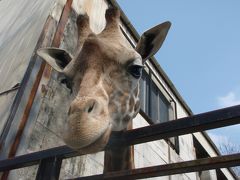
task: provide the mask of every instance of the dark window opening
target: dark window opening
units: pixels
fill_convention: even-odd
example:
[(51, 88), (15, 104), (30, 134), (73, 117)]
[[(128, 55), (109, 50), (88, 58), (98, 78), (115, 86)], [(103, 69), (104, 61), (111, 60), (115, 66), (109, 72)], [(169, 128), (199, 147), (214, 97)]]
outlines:
[(148, 116), (149, 114), (149, 96), (150, 82), (150, 78), (148, 74), (143, 70), (141, 79), (140, 84), (140, 94), (141, 104), (141, 108)]
[[(151, 76), (145, 71), (143, 71), (140, 84), (140, 90), (141, 108), (144, 113), (151, 118), (152, 122), (148, 122), (151, 124), (163, 123), (171, 120), (175, 119), (174, 114), (174, 109), (171, 103), (163, 94), (151, 78)], [(167, 140), (171, 147), (178, 153), (179, 153), (179, 142), (178, 137), (168, 138)]]

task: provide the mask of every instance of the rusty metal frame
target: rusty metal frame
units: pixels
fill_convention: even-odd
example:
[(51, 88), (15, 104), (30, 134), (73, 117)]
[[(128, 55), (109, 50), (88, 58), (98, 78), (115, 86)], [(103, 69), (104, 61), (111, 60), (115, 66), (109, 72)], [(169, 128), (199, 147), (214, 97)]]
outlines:
[(182, 162), (166, 164), (157, 166), (154, 166), (129, 170), (114, 172), (103, 174), (90, 176), (75, 178), (75, 180), (101, 179), (135, 179), (146, 178), (164, 176), (177, 174), (188, 173), (192, 172), (209, 170), (214, 168), (215, 169), (230, 167), (240, 165), (240, 153), (236, 154), (228, 155), (218, 157), (206, 158), (195, 160)]
[[(240, 123), (240, 105), (235, 106), (222, 109), (191, 116), (178, 119), (178, 120), (171, 121), (159, 124), (152, 125), (149, 127), (144, 127), (128, 131), (116, 137), (112, 137), (110, 140), (110, 144), (114, 144), (115, 146), (120, 145), (129, 145), (147, 142), (150, 141), (172, 137), (206, 130), (228, 126)], [(149, 118), (142, 112), (139, 113), (145, 118)]]

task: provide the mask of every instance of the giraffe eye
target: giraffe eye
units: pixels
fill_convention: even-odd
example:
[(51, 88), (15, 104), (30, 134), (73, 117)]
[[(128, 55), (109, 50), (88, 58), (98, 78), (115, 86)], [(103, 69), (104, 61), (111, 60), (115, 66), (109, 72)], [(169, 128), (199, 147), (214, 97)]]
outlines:
[(60, 74), (59, 72), (59, 77), (58, 78), (61, 84), (64, 84), (70, 91), (72, 94), (72, 87), (73, 85), (71, 79), (67, 77), (63, 74)]
[(128, 72), (135, 78), (137, 79), (141, 77), (142, 73), (143, 66), (139, 65), (130, 65), (128, 68)]
[(72, 90), (72, 83), (69, 79), (65, 78), (61, 80), (61, 83), (66, 85), (67, 88), (71, 90)]

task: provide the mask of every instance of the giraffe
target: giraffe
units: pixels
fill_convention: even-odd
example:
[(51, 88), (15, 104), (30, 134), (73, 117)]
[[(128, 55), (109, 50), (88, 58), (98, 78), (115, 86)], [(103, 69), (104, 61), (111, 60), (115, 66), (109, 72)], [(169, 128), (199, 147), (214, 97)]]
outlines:
[[(135, 49), (131, 46), (122, 33), (120, 27), (120, 11), (115, 8), (108, 8), (105, 13), (106, 25), (102, 32), (98, 34), (93, 33), (89, 25), (89, 18), (87, 14), (79, 15), (76, 21), (78, 29), (78, 47), (74, 56), (73, 56), (63, 49), (50, 47), (38, 49), (37, 54), (64, 78), (60, 81), (70, 89), (72, 100), (68, 113), (68, 121), (63, 131), (63, 138), (66, 144), (70, 147), (81, 152), (92, 153), (103, 150), (109, 139), (111, 133), (126, 130), (129, 123), (138, 113), (140, 108), (139, 89), (139, 82), (143, 66), (147, 59), (155, 54), (161, 46), (167, 34), (170, 27), (170, 22), (165, 22), (150, 29), (142, 35)], [(133, 150), (129, 146), (116, 149), (105, 151), (105, 165), (104, 172), (133, 168)]]

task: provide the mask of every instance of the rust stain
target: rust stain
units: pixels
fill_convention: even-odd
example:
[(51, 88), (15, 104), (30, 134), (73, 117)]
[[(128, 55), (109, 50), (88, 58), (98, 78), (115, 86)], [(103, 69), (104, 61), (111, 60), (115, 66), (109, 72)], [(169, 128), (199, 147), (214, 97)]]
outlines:
[(38, 73), (29, 97), (29, 99), (24, 111), (21, 121), (21, 122), (18, 129), (15, 140), (11, 147), (8, 158), (9, 157), (10, 158), (14, 157), (21, 139), (20, 139), (23, 132), (25, 126), (27, 122), (27, 120), (29, 116), (32, 105), (34, 101), (35, 96), (41, 79), (41, 76), (45, 67), (45, 63), (42, 63), (42, 64)]
[(58, 25), (57, 32), (55, 34), (54, 39), (52, 45), (54, 47), (59, 47), (61, 42), (61, 39), (63, 35), (65, 26), (67, 22), (69, 14), (71, 10), (72, 0), (68, 0), (66, 3), (62, 14)]
[[(74, 0), (68, 0), (65, 5), (59, 22), (58, 25), (57, 30), (54, 36), (54, 38), (52, 44), (53, 47), (59, 47), (61, 43), (61, 38), (63, 37), (64, 31), (65, 26), (68, 20), (68, 17), (70, 13), (71, 9), (72, 1)], [(47, 64), (43, 73), (43, 77), (48, 78), (50, 78), (51, 72), (52, 70), (51, 66)]]
[(43, 73), (43, 77), (48, 78), (50, 77), (52, 69), (50, 65), (48, 64), (46, 64), (45, 69)]
[(41, 87), (41, 92), (43, 96), (45, 96), (47, 92), (47, 90), (46, 85), (42, 84)]

